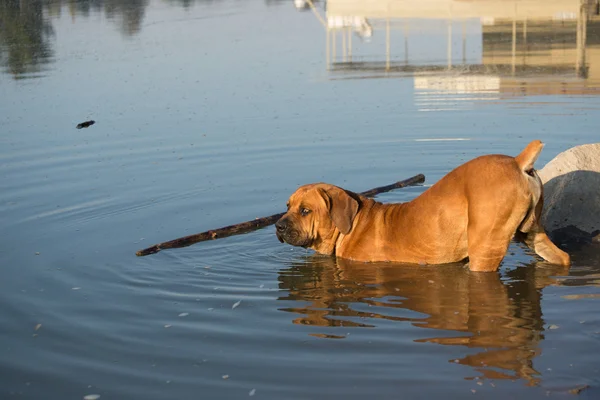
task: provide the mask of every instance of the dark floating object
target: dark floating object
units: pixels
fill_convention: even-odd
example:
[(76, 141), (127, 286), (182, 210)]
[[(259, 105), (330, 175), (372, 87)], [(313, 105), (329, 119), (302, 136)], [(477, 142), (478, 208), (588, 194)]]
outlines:
[[(166, 249), (186, 247), (199, 242), (217, 239), (250, 232), (254, 231), (273, 224), (286, 213), (280, 213), (271, 216), (259, 218), (233, 225), (188, 236), (157, 244), (145, 249), (140, 250), (136, 252), (136, 256), (144, 256), (157, 253), (161, 250)], [(425, 177), (422, 173), (399, 182), (393, 184), (372, 189), (361, 194), (367, 197), (372, 197), (380, 193), (388, 192), (392, 190), (405, 187), (419, 184), (425, 182)]]
[(86, 128), (96, 123), (95, 122), (94, 120), (90, 120), (78, 124), (76, 127), (78, 129)]

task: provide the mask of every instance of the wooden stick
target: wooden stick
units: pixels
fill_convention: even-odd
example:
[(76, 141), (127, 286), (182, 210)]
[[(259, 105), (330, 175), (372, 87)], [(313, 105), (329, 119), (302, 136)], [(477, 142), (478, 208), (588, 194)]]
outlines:
[[(199, 242), (223, 238), (235, 235), (251, 232), (273, 224), (282, 217), (286, 213), (280, 213), (270, 216), (264, 217), (217, 229), (195, 234), (154, 245), (145, 249), (136, 252), (136, 256), (144, 256), (157, 253), (161, 250), (166, 249), (186, 247)], [(425, 177), (422, 173), (405, 180), (397, 182), (393, 184), (372, 189), (360, 194), (367, 197), (372, 197), (378, 194), (391, 191), (392, 190), (422, 183), (425, 181)]]

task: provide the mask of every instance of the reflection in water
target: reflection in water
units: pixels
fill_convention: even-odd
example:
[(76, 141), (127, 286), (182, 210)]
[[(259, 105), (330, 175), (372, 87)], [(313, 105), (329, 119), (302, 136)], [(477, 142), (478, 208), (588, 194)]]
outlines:
[(137, 33), (140, 31), (146, 8), (148, 4), (148, 0), (128, 0), (126, 3), (118, 0), (106, 0), (103, 2), (96, 2), (99, 3), (103, 3), (105, 13), (108, 19), (118, 21), (121, 32), (126, 35), (132, 35)]
[[(430, 338), (414, 341), (466, 347), (477, 350), (459, 359), (449, 361), (473, 367), (483, 378), (498, 379), (523, 379), (533, 385), (539, 382), (539, 374), (533, 366), (533, 359), (541, 353), (539, 343), (544, 337), (541, 304), (542, 288), (558, 282), (553, 276), (567, 273), (566, 268), (543, 265), (527, 265), (508, 271), (502, 279), (495, 273), (471, 273), (462, 264), (437, 267), (385, 264), (367, 264), (315, 255), (297, 261), (287, 269), (280, 271), (280, 288), (289, 291), (288, 295), (279, 299), (310, 303), (300, 306), (291, 306), (281, 310), (302, 315), (293, 320), (294, 323), (325, 327), (376, 327), (378, 319), (412, 323), (415, 327), (432, 329)], [(340, 330), (340, 334), (329, 335), (321, 332), (313, 333), (319, 337), (344, 338), (347, 330)]]
[[(340, 0), (292, 0), (298, 10), (312, 10), (323, 25), (326, 33), (326, 64), (336, 77), (362, 78), (369, 77), (414, 76), (416, 93), (425, 110), (442, 95), (486, 94), (476, 97), (481, 100), (497, 99), (500, 94), (600, 94), (600, 31), (599, 0), (529, 0), (509, 1), (499, 0), (477, 1), (441, 0), (433, 3), (414, 0), (375, 0), (367, 2)], [(17, 79), (44, 70), (44, 65), (53, 61), (53, 27), (49, 18), (68, 12), (76, 22), (77, 17), (101, 13), (116, 24), (125, 36), (136, 35), (141, 29), (149, 0), (51, 0), (42, 2), (35, 0), (5, 0), (0, 3), (0, 64)], [(187, 8), (195, 4), (211, 4), (220, 0), (164, 0), (167, 4)], [(267, 4), (280, 4), (282, 0), (265, 0)], [(475, 24), (477, 28), (474, 41), (470, 32)], [(443, 43), (446, 50), (438, 51), (436, 43)], [(466, 55), (475, 48), (479, 53), (474, 57)], [(473, 96), (457, 96), (461, 100), (470, 100)], [(356, 35), (360, 40), (351, 40)]]
[(119, 0), (80, 0), (76, 1), (68, 0), (51, 0), (47, 6), (52, 15), (60, 15), (65, 6), (72, 17), (81, 16), (88, 17), (92, 14), (95, 14), (103, 12), (108, 19), (117, 23), (121, 32), (128, 36), (136, 34), (140, 31), (146, 8), (150, 0), (129, 0), (125, 1)]
[(34, 74), (39, 72), (43, 69), (43, 65), (51, 61), (53, 53), (50, 42), (54, 34), (52, 26), (43, 16), (42, 2), (34, 1), (4, 0), (0, 2), (0, 65), (4, 66), (16, 79), (25, 74)]
[(78, 16), (87, 17), (94, 13), (104, 12), (107, 18), (117, 23), (121, 32), (125, 35), (135, 35), (141, 28), (148, 0), (130, 0), (126, 1), (116, 0), (53, 0), (46, 2), (31, 0), (2, 0), (0, 4), (0, 64), (16, 79), (36, 76), (35, 74), (44, 70), (44, 66), (53, 61), (52, 39), (54, 41), (54, 30), (50, 21), (46, 15), (59, 16), (66, 8), (74, 19)]
[[(107, 19), (116, 24), (123, 36), (131, 36), (139, 33), (143, 25), (146, 8), (150, 5), (150, 0), (50, 0), (46, 1), (32, 0), (1, 0), (0, 5), (0, 65), (16, 79), (24, 78), (39, 77), (38, 73), (44, 70), (44, 65), (53, 62), (53, 50), (54, 30), (50, 19), (59, 17), (67, 11), (75, 23), (79, 17), (89, 17), (95, 14), (103, 13)], [(161, 0), (166, 3), (177, 7), (189, 8), (195, 4), (211, 4), (221, 0)], [(284, 0), (266, 0), (267, 4), (279, 4)]]
[[(414, 0), (376, 0), (368, 2), (328, 0), (324, 19), (314, 7), (315, 13), (325, 28), (326, 64), (333, 78), (372, 78), (412, 76), (417, 96), (424, 103), (435, 102), (442, 95), (458, 95), (459, 100), (487, 100), (501, 98), (503, 94), (513, 95), (542, 94), (600, 94), (600, 9), (598, 0), (508, 0), (469, 1), (449, 0), (426, 2)], [(369, 43), (352, 41), (351, 26), (324, 22), (341, 19), (348, 20), (364, 20), (372, 29), (373, 40)]]
[(177, 5), (187, 9), (194, 5), (196, 3), (204, 2), (205, 3), (211, 3), (215, 0), (165, 0), (167, 3)]
[[(197, 4), (210, 4), (215, 3), (222, 2), (222, 0), (162, 0), (167, 3), (175, 6), (179, 6), (184, 8), (187, 9)], [(267, 5), (271, 3), (273, 1), (284, 1), (282, 0), (266, 0)]]

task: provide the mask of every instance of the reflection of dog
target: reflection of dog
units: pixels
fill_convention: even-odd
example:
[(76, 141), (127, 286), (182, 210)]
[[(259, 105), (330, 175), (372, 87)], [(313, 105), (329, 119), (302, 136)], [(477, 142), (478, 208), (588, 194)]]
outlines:
[[(365, 263), (314, 255), (304, 257), (295, 257), (289, 261), (289, 267), (279, 271), (278, 281), (281, 295), (278, 299), (286, 304), (278, 310), (293, 313), (293, 323), (311, 327), (309, 335), (319, 337), (344, 338), (350, 327), (371, 327), (386, 326), (393, 321), (409, 323), (418, 328), (425, 328), (428, 333), (412, 331), (406, 333), (414, 342), (436, 343), (453, 346), (464, 346), (469, 348), (464, 357), (454, 358), (450, 362), (473, 367), (473, 371), (460, 369), (466, 379), (473, 379), (473, 373), (484, 379), (525, 379), (531, 386), (540, 382), (540, 373), (534, 369), (534, 359), (541, 354), (544, 325), (541, 296), (543, 287), (562, 284), (556, 275), (568, 275), (568, 268), (532, 263), (525, 267), (508, 269), (501, 278), (499, 273), (474, 274), (455, 263), (443, 267), (382, 263)], [(443, 351), (442, 357), (434, 356), (431, 363), (448, 363)], [(405, 394), (406, 398), (416, 397)]]
[(551, 263), (569, 265), (570, 257), (550, 241), (539, 221), (543, 202), (541, 181), (532, 167), (544, 145), (539, 141), (533, 141), (516, 157), (497, 155), (482, 156), (459, 166), (413, 201), (401, 204), (383, 204), (332, 185), (319, 183), (302, 186), (290, 197), (286, 214), (276, 223), (276, 233), (281, 242), (313, 249), (320, 253), (361, 261), (388, 261), (414, 263), (440, 264), (461, 261), (468, 257), (470, 269), (474, 271), (493, 271), (497, 269), (507, 250), (510, 241), (516, 232), (533, 251)]

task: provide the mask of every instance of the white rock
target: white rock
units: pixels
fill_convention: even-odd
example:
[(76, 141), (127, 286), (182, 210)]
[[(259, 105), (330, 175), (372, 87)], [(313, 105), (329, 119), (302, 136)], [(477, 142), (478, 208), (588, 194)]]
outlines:
[(559, 154), (538, 172), (544, 184), (544, 209), (542, 215), (542, 223), (547, 232), (551, 232), (556, 229), (571, 225), (589, 233), (600, 229), (600, 143), (576, 146)]

